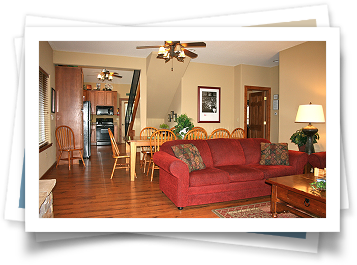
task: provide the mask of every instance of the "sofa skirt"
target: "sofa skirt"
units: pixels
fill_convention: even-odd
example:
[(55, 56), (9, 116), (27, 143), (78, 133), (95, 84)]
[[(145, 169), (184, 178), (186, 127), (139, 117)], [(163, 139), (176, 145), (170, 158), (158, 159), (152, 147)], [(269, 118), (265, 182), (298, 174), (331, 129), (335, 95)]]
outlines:
[(271, 185), (265, 183), (265, 179), (261, 180), (244, 182), (233, 183), (217, 185), (213, 185), (197, 187), (189, 187), (185, 185), (180, 185), (177, 178), (160, 169), (160, 174), (159, 178), (160, 188), (165, 195), (174, 203), (176, 207), (182, 207), (205, 204), (252, 198), (257, 197), (271, 195)]

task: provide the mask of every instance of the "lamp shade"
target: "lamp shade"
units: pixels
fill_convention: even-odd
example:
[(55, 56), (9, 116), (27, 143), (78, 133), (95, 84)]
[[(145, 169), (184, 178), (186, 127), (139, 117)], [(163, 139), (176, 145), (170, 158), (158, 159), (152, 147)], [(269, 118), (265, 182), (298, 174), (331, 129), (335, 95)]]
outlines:
[(309, 105), (300, 105), (298, 109), (296, 117), (295, 122), (306, 123), (324, 123), (325, 121), (322, 105), (307, 104)]

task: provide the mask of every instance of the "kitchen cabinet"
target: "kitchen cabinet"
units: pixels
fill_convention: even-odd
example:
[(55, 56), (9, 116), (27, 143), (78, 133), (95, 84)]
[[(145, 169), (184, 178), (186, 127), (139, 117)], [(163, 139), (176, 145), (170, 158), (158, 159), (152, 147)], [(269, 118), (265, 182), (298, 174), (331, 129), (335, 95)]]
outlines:
[(86, 100), (91, 102), (91, 114), (96, 114), (96, 94), (95, 92), (97, 91), (88, 90), (86, 91), (87, 95)]
[(91, 102), (91, 106), (92, 110), (91, 109), (91, 114), (96, 114), (96, 106), (112, 106), (114, 107), (114, 111), (116, 114), (117, 106), (117, 92), (115, 91), (104, 91), (89, 90), (85, 91), (86, 96), (85, 97), (86, 100)]

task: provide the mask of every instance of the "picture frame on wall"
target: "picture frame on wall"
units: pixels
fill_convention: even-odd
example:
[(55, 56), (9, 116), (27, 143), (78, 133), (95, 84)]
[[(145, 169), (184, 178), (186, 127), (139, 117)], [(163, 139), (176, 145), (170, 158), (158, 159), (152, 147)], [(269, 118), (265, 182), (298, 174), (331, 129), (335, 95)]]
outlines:
[(221, 88), (219, 87), (209, 87), (199, 86), (198, 89), (198, 123), (220, 123), (221, 101)]

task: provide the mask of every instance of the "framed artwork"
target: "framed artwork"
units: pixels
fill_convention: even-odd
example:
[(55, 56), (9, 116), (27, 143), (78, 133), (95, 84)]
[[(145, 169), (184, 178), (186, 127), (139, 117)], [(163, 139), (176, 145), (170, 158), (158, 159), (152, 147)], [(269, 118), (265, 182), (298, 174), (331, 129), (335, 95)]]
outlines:
[(198, 123), (220, 123), (221, 102), (221, 98), (220, 87), (207, 87), (199, 86), (198, 89)]
[(51, 113), (55, 113), (56, 99), (56, 92), (54, 88), (52, 88), (51, 91)]

